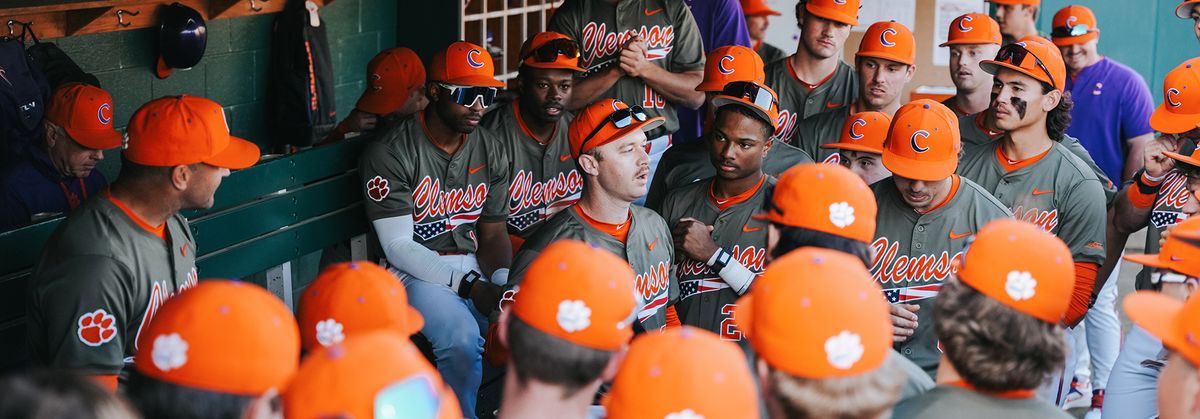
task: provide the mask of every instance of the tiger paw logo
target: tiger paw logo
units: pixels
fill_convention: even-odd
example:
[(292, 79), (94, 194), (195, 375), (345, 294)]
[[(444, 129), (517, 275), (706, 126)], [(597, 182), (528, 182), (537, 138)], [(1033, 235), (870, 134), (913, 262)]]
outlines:
[(81, 342), (90, 347), (97, 347), (112, 340), (116, 335), (116, 328), (115, 317), (106, 312), (104, 309), (98, 309), (94, 311), (83, 315), (78, 320), (77, 336)]
[(366, 183), (367, 191), (367, 195), (374, 201), (379, 202), (386, 198), (390, 191), (387, 179), (385, 179), (380, 176), (375, 176)]

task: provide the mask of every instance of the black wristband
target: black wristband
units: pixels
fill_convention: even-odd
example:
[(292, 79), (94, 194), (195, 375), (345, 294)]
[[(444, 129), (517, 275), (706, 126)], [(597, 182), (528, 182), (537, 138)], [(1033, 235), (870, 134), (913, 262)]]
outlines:
[(481, 278), (481, 274), (475, 271), (471, 271), (465, 274), (464, 274), (458, 288), (457, 293), (461, 298), (469, 298), (471, 289), (475, 283), (475, 281)]
[(1140, 193), (1144, 195), (1156, 195), (1162, 186), (1163, 181), (1161, 181), (1156, 185), (1153, 186), (1145, 184), (1143, 181), (1144, 176), (1148, 176), (1145, 172), (1144, 168), (1134, 175), (1134, 182)]
[(713, 271), (719, 274), (728, 264), (733, 255), (723, 249), (719, 249), (716, 259), (711, 267)]

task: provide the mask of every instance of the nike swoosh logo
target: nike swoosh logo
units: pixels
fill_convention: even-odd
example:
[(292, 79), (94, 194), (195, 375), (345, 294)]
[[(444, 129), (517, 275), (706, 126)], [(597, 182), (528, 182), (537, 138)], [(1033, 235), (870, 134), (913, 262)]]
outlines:
[(655, 239), (655, 240), (648, 244), (648, 249), (649, 251), (653, 251), (657, 244), (657, 239)]
[(972, 233), (970, 232), (958, 234), (956, 234), (951, 231), (949, 234), (949, 238), (953, 240), (962, 238), (970, 236)]
[(745, 226), (744, 224), (742, 231), (747, 233), (761, 230), (763, 228), (759, 227), (755, 228), (750, 228), (748, 224), (746, 224)]
[(566, 161), (571, 158), (571, 155), (569, 154), (565, 154), (559, 156), (560, 161)]
[(651, 10), (647, 8), (643, 11), (646, 16), (650, 16), (658, 13), (662, 11), (663, 9), (661, 8), (653, 10)]
[(486, 164), (473, 168), (469, 168), (469, 174), (474, 174), (486, 167)]
[(1052, 193), (1055, 191), (1053, 190), (1040, 190), (1036, 188), (1034, 188), (1032, 192), (1033, 197), (1034, 196), (1038, 196), (1047, 194)]
[(843, 104), (833, 103), (826, 103), (825, 105), (826, 109), (835, 109), (843, 106)]

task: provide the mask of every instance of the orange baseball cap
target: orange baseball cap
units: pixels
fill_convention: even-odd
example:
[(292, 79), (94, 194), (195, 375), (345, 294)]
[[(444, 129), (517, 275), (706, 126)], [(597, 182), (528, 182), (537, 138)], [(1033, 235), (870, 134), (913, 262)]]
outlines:
[(397, 111), (403, 106), (413, 92), (425, 84), (425, 68), (417, 54), (411, 49), (402, 47), (386, 49), (371, 59), (367, 66), (367, 88), (356, 103), (356, 108), (362, 111), (379, 115), (386, 115)]
[(1184, 301), (1152, 291), (1139, 291), (1124, 300), (1125, 311), (1133, 322), (1161, 340), (1164, 346), (1184, 357), (1194, 365), (1200, 365), (1200, 294), (1194, 294)]
[(1165, 151), (1164, 154), (1179, 162), (1193, 167), (1185, 167), (1184, 170), (1195, 170), (1194, 167), (1200, 167), (1200, 147), (1197, 147), (1189, 141), (1185, 141), (1177, 152), (1173, 152)]
[(124, 158), (141, 165), (166, 167), (199, 163), (230, 169), (243, 169), (255, 164), (259, 157), (259, 149), (255, 144), (230, 135), (228, 126), (222, 106), (211, 100), (197, 96), (180, 95), (159, 98), (146, 103), (134, 113), (127, 129), (128, 142), (123, 152)]
[(696, 91), (719, 92), (730, 82), (745, 81), (761, 84), (765, 83), (764, 63), (759, 55), (754, 50), (744, 46), (736, 45), (718, 47), (707, 55), (703, 80), (695, 89)]
[[(995, 76), (1002, 67), (1024, 74), (1050, 86), (1056, 90), (1062, 90), (1066, 79), (1066, 69), (1061, 54), (1053, 44), (1026, 40), (1002, 47), (995, 60), (985, 60), (980, 63), (980, 67), (985, 71)], [(1019, 63), (1013, 63), (1019, 59)]]
[(110, 149), (122, 145), (123, 135), (113, 127), (113, 101), (109, 93), (98, 87), (80, 83), (67, 83), (56, 89), (51, 99), (45, 118), (66, 131), (76, 143), (90, 149)]
[(968, 13), (954, 19), (948, 29), (947, 41), (938, 46), (945, 47), (950, 45), (971, 44), (989, 44), (1002, 45), (1002, 36), (998, 23), (988, 15), (979, 13)]
[(506, 85), (494, 77), (494, 67), (492, 57), (483, 47), (464, 41), (458, 41), (447, 46), (445, 50), (437, 51), (432, 60), (429, 73), (430, 80), (458, 86), (478, 86), (502, 88)]
[(853, 114), (848, 117), (843, 125), (839, 142), (835, 143), (822, 145), (821, 148), (840, 149), (879, 154), (883, 154), (883, 147), (892, 119), (891, 115), (881, 112), (873, 111)]
[[(726, 90), (712, 98), (713, 107), (719, 108), (726, 105), (738, 105), (750, 110), (766, 120), (772, 128), (777, 128), (779, 112), (778, 96), (775, 91), (761, 84), (750, 82), (738, 82), (742, 85), (736, 87), (726, 86)], [(736, 97), (732, 94), (739, 93)]]
[(657, 333), (642, 335), (634, 341), (613, 382), (611, 390), (604, 400), (608, 418), (616, 419), (635, 418), (760, 418), (758, 398), (753, 377), (743, 354), (736, 344), (722, 340), (714, 333), (689, 326), (684, 326)]
[[(666, 118), (660, 117), (650, 117), (637, 106), (632, 108), (618, 99), (605, 98), (592, 103), (579, 112), (571, 122), (568, 129), (568, 138), (572, 157), (576, 158), (590, 150), (621, 138), (637, 130), (650, 131), (664, 124)], [(632, 113), (614, 121), (612, 119), (626, 113)]]
[(1196, 128), (1200, 123), (1200, 58), (1194, 58), (1186, 61), (1173, 69), (1165, 76), (1163, 89), (1164, 95), (1164, 102), (1153, 111), (1149, 121), (1152, 128), (1159, 132), (1171, 134), (1181, 134)]
[(1040, 6), (1041, 0), (986, 0), (986, 1), (997, 4), (1008, 5), (1021, 5)]
[[(521, 48), (519, 57), (522, 57), (521, 65), (536, 68), (572, 70), (578, 72), (585, 72), (586, 70), (579, 67), (578, 63), (581, 50), (579, 44), (568, 36), (557, 32), (540, 32), (524, 42)], [(555, 54), (552, 60), (542, 60), (537, 55), (538, 50), (553, 41), (566, 44), (557, 46)]]
[[(880, 289), (859, 259), (846, 253), (828, 249), (808, 247), (793, 251), (774, 261), (754, 283), (749, 293), (736, 303), (734, 320), (758, 355), (774, 368), (795, 376), (816, 379), (854, 376), (874, 370), (884, 364), (892, 345), (892, 332), (888, 305)], [(805, 327), (797, 327), (797, 322), (805, 323)]]
[(1099, 37), (1099, 30), (1097, 26), (1097, 20), (1093, 12), (1087, 7), (1080, 5), (1070, 5), (1059, 10), (1054, 16), (1052, 23), (1052, 33), (1053, 43), (1058, 46), (1065, 46), (1083, 43)]
[[(440, 376), (406, 336), (389, 330), (376, 330), (349, 337), (343, 343), (320, 349), (306, 358), (282, 395), (286, 417), (295, 419), (421, 417), (445, 419), (458, 419), (463, 417), (454, 393), (446, 387)], [(405, 415), (395, 416), (402, 411)]]
[(515, 295), (512, 307), (513, 315), (541, 332), (581, 346), (604, 351), (617, 351), (633, 337), (631, 323), (637, 306), (634, 287), (635, 275), (627, 262), (608, 251), (574, 240), (559, 240), (546, 247), (531, 264)]
[(769, 221), (782, 225), (809, 229), (869, 243), (875, 234), (877, 206), (873, 193), (863, 180), (848, 169), (839, 165), (806, 163), (796, 165), (781, 174), (773, 191), (770, 208), (765, 217)]
[(1158, 254), (1127, 255), (1122, 258), (1126, 260), (1149, 267), (1169, 270), (1192, 277), (1200, 277), (1200, 243), (1195, 242), (1200, 239), (1200, 218), (1190, 218), (1176, 225), (1166, 238)]
[(957, 277), (972, 288), (1014, 309), (1049, 323), (1059, 323), (1066, 314), (1074, 287), (1075, 273), (1071, 252), (1062, 241), (1031, 223), (1014, 219), (1005, 218), (991, 221), (978, 231), (964, 252), (963, 258), (958, 263)]
[(740, 0), (741, 6), (744, 16), (761, 16), (765, 15), (774, 16), (780, 16), (781, 13), (769, 7), (764, 0)]
[(344, 340), (346, 336), (379, 329), (390, 329), (407, 336), (417, 333), (424, 325), (423, 318), (417, 310), (409, 305), (406, 292), (400, 281), (387, 270), (369, 261), (358, 261), (336, 264), (325, 269), (305, 290), (299, 302), (299, 322), (304, 350), (312, 351), (319, 346), (330, 346)]
[(257, 396), (271, 389), (283, 389), (298, 366), (300, 350), (299, 331), (290, 309), (280, 300), (264, 289), (253, 284), (226, 280), (205, 280), (165, 302), (150, 322), (139, 334), (134, 367), (145, 376), (169, 383), (216, 392), (252, 396)]
[(885, 167), (896, 175), (904, 178), (927, 181), (938, 181), (952, 176), (957, 168), (959, 155), (962, 148), (958, 120), (954, 112), (942, 104), (929, 99), (919, 99), (902, 106), (896, 113), (889, 130), (882, 156), (882, 162)]
[(1195, 4), (1200, 3), (1200, 0), (1186, 0), (1179, 4), (1175, 10), (1176, 16), (1183, 19), (1191, 19), (1191, 14), (1194, 9)]
[(860, 0), (808, 0), (805, 5), (806, 12), (822, 18), (854, 26), (859, 25), (858, 16), (860, 5)]
[(856, 58), (867, 57), (879, 58), (897, 62), (911, 66), (915, 60), (915, 40), (911, 31), (903, 25), (894, 21), (886, 22), (876, 22), (869, 27), (862, 38)]

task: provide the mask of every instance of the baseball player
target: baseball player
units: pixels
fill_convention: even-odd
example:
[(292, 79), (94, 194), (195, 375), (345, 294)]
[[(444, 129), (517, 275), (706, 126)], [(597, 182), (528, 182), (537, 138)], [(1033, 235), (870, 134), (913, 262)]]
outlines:
[(178, 293), (197, 285), (195, 262), (197, 248), (187, 221), (178, 211), (212, 207), (214, 193), (229, 170), (249, 167), (258, 160), (258, 148), (252, 143), (229, 135), (222, 107), (209, 99), (191, 96), (175, 96), (150, 101), (135, 112), (127, 129), (128, 142), (122, 153), (123, 162), (119, 176), (109, 189), (91, 197), (59, 225), (47, 242), (30, 279), (27, 305), (28, 339), (34, 363), (96, 377), (113, 389), (118, 378), (137, 351), (137, 340), (163, 303)]
[(632, 317), (635, 308), (633, 271), (625, 261), (608, 251), (574, 240), (561, 240), (550, 245), (532, 262), (510, 308), (502, 312), (500, 319), (502, 340), (511, 349), (498, 418), (527, 418), (551, 416), (558, 418), (584, 419), (602, 382), (611, 381), (624, 352), (633, 336)]
[(492, 104), (501, 83), (494, 78), (491, 57), (482, 47), (459, 40), (434, 55), (425, 92), (431, 102), (428, 108), (394, 127), (378, 141), (367, 144), (360, 161), (360, 173), (363, 179), (365, 210), (383, 254), (381, 262), (402, 279), (410, 301), (426, 320), (422, 333), (432, 344), (440, 373), (457, 394), (462, 412), (472, 418), (482, 371), (482, 334), (487, 315), (496, 307), (500, 290), (493, 283), (504, 284), (512, 253), (505, 224), (508, 214), (505, 206), (510, 173), (507, 153), (487, 130), (477, 129), (484, 109)]
[(766, 32), (769, 26), (769, 16), (781, 16), (781, 13), (773, 9), (762, 0), (741, 0), (741, 6), (754, 51), (761, 57), (764, 63), (772, 63), (788, 56), (782, 50), (765, 42)]
[(139, 351), (134, 358), (134, 368), (125, 394), (143, 416), (149, 418), (237, 418), (282, 417), (283, 412), (276, 398), (296, 371), (300, 358), (300, 339), (296, 322), (289, 307), (265, 289), (249, 283), (225, 280), (205, 280), (195, 287), (165, 303), (138, 338)]
[(417, 310), (408, 303), (407, 294), (402, 286), (388, 270), (368, 261), (354, 261), (336, 264), (326, 268), (304, 289), (297, 311), (302, 346), (305, 352), (311, 353), (320, 348), (333, 346), (344, 341), (346, 337), (377, 330), (391, 330), (406, 336), (416, 334), (424, 326), (424, 319)]
[[(1057, 236), (1070, 246), (1075, 264), (1075, 290), (1065, 324), (1072, 327), (1081, 320), (1088, 310), (1100, 263), (1105, 259), (1104, 234), (1107, 219), (1104, 189), (1098, 178), (1085, 163), (1057, 142), (1069, 121), (1070, 97), (1063, 94), (1062, 89), (1066, 74), (1065, 67), (1054, 46), (1036, 42), (1022, 42), (1002, 47), (995, 60), (982, 61), (981, 68), (995, 76), (993, 110), (995, 125), (1007, 133), (992, 145), (977, 148), (962, 158), (957, 173), (984, 187), (1009, 208), (1017, 219), (1028, 221)], [(1043, 396), (1061, 406), (1069, 389), (1047, 389)], [(1075, 364), (1072, 356), (1066, 364), (1073, 377)], [(1062, 384), (1068, 387), (1071, 380), (1065, 379)]]
[(632, 205), (633, 201), (645, 193), (649, 172), (646, 132), (656, 128), (665, 122), (664, 118), (650, 116), (637, 105), (631, 106), (615, 99), (603, 99), (583, 109), (570, 124), (568, 135), (571, 153), (584, 177), (584, 189), (580, 201), (546, 221), (516, 255), (508, 288), (518, 286), (533, 260), (553, 241), (565, 239), (579, 240), (604, 249), (627, 261), (635, 273), (635, 293), (638, 297), (636, 326), (648, 331), (663, 329), (668, 323), (668, 307), (678, 299), (679, 289), (671, 268), (675, 251), (668, 226), (659, 215), (643, 207)]
[(840, 164), (840, 155), (835, 150), (820, 147), (825, 144), (836, 142), (840, 136), (839, 132), (851, 113), (870, 111), (878, 111), (892, 116), (901, 104), (900, 100), (906, 85), (913, 77), (915, 70), (915, 40), (910, 30), (897, 22), (875, 22), (866, 31), (856, 54), (856, 65), (858, 92), (855, 102), (849, 106), (828, 111), (804, 120), (790, 143), (810, 154), (819, 162), (831, 164)]
[[(895, 358), (890, 349), (888, 307), (866, 270), (853, 255), (828, 249), (804, 248), (790, 253), (774, 261), (745, 297), (739, 300), (735, 311), (737, 326), (744, 331), (757, 356), (756, 366), (769, 418), (849, 418), (864, 419), (888, 417), (893, 404), (900, 398), (903, 375), (889, 358)], [(813, 319), (802, 327), (796, 327), (794, 319)]]
[(838, 150), (840, 165), (848, 168), (869, 185), (871, 185), (893, 175), (881, 162), (883, 145), (888, 133), (892, 119), (890, 115), (882, 112), (873, 111), (852, 114), (846, 120), (840, 132), (840, 138), (837, 143), (825, 144), (820, 147)]
[(1040, 36), (1036, 21), (1042, 0), (986, 0), (995, 5), (994, 15), (1003, 36), (1003, 44), (1007, 45), (1015, 42), (1027, 36)]
[[(1194, 227), (1187, 229), (1188, 236), (1176, 238), (1176, 234), (1183, 233), (1186, 224), (1197, 225), (1196, 220), (1190, 220), (1179, 225), (1167, 240), (1173, 250), (1164, 245), (1163, 252), (1156, 258), (1152, 255), (1142, 255), (1151, 266), (1157, 266), (1156, 273), (1163, 287), (1162, 292), (1139, 291), (1125, 300), (1124, 306), (1131, 320), (1155, 338), (1161, 339), (1165, 348), (1157, 357), (1145, 361), (1154, 364), (1162, 371), (1157, 384), (1157, 416), (1166, 419), (1176, 419), (1194, 417), (1197, 409), (1196, 365), (1200, 360), (1200, 356), (1192, 342), (1197, 331), (1197, 311), (1200, 307), (1200, 298), (1191, 295), (1197, 284), (1196, 275), (1200, 275), (1192, 262), (1200, 249), (1200, 232)], [(1169, 251), (1177, 257), (1166, 256)]]
[(282, 403), (287, 418), (322, 418), (343, 417), (364, 418), (387, 417), (385, 413), (394, 413), (393, 417), (412, 417), (446, 419), (459, 419), (463, 417), (454, 394), (420, 352), (404, 335), (391, 330), (375, 330), (346, 338), (344, 342), (329, 348), (323, 348), (306, 357), (282, 394)]
[(513, 174), (508, 192), (507, 208), (508, 212), (507, 228), (515, 252), (523, 241), (532, 235), (544, 220), (578, 201), (583, 187), (583, 179), (570, 155), (567, 133), (571, 116), (566, 110), (566, 102), (572, 94), (575, 73), (585, 71), (578, 67), (579, 44), (564, 35), (552, 32), (543, 32), (535, 35), (524, 43), (520, 54), (521, 62), (518, 78), (520, 95), (517, 100), (485, 115), (482, 125), (493, 133), (511, 157)]
[(385, 132), (401, 119), (424, 109), (429, 102), (423, 91), (426, 80), (425, 68), (417, 54), (409, 48), (400, 47), (387, 49), (379, 53), (367, 63), (367, 88), (360, 96), (353, 110), (327, 136), (321, 143), (328, 143), (344, 139), (347, 134), (372, 131)]
[(26, 147), (27, 156), (0, 170), (0, 231), (5, 231), (34, 222), (34, 215), (53, 213), (68, 213), (99, 192), (108, 183), (102, 172), (93, 169), (104, 157), (104, 150), (121, 146), (123, 137), (113, 126), (113, 101), (107, 92), (97, 87), (78, 83), (69, 83), (58, 87), (52, 96), (43, 122), (45, 134), (44, 141)]
[[(805, 247), (834, 250), (854, 256), (864, 269), (872, 260), (869, 244), (874, 235), (877, 209), (875, 199), (870, 188), (853, 173), (843, 167), (821, 164), (801, 164), (784, 173), (775, 185), (765, 218), (769, 222), (767, 252), (768, 262)], [(901, 398), (913, 397), (933, 387), (934, 383), (922, 369), (907, 358), (893, 350), (888, 362), (905, 375)], [(900, 308), (888, 305), (889, 311), (898, 315)]]
[(654, 177), (659, 160), (671, 143), (670, 135), (680, 127), (674, 107), (697, 109), (704, 103), (704, 95), (693, 88), (702, 80), (705, 54), (699, 30), (689, 9), (680, 1), (652, 0), (628, 0), (617, 2), (600, 2), (588, 0), (566, 0), (554, 13), (548, 26), (549, 30), (564, 34), (579, 41), (582, 47), (580, 65), (588, 70), (587, 77), (578, 81), (568, 102), (568, 109), (576, 110), (603, 98), (612, 98), (642, 107), (649, 117), (665, 117), (665, 123), (655, 130), (647, 133), (651, 145), (650, 178)]
[(994, 57), (1002, 42), (1002, 38), (999, 27), (995, 20), (985, 14), (975, 13), (968, 13), (954, 19), (948, 29), (947, 41), (939, 47), (949, 47), (949, 68), (952, 81), (956, 89), (956, 94), (942, 102), (959, 116), (975, 114), (983, 111), (989, 107), (993, 76), (979, 69), (979, 62)]
[(1200, 10), (1196, 9), (1196, 4), (1200, 2), (1200, 0), (1185, 0), (1175, 8), (1175, 14), (1178, 18), (1185, 19), (1189, 19), (1193, 20), (1193, 27), (1195, 35), (1199, 41), (1200, 39)]
[(933, 329), (935, 321), (933, 309), (939, 290), (950, 277), (971, 235), (991, 220), (1013, 216), (1005, 206), (980, 186), (955, 174), (961, 145), (958, 135), (957, 118), (949, 108), (932, 100), (922, 99), (905, 105), (898, 111), (889, 131), (883, 152), (883, 164), (894, 175), (873, 185), (878, 208), (875, 237), (872, 246), (873, 260), (869, 268), (874, 280), (880, 283), (889, 302), (904, 310), (893, 310), (893, 340), (898, 351), (933, 376), (938, 369), (941, 350)]
[(852, 27), (858, 25), (858, 13), (861, 0), (808, 0), (797, 3), (796, 16), (801, 33), (795, 53), (785, 59), (776, 61), (766, 67), (766, 85), (775, 89), (780, 97), (780, 114), (775, 137), (785, 142), (795, 144), (792, 140), (802, 121), (819, 113), (848, 106), (858, 94), (859, 83), (854, 69), (842, 61), (843, 48)]
[[(708, 140), (706, 135), (697, 140), (674, 146), (664, 154), (656, 175), (651, 181), (646, 200), (646, 207), (659, 210), (667, 192), (715, 175), (716, 171), (709, 159)], [(710, 55), (711, 59), (706, 61), (704, 81), (695, 88), (706, 93), (707, 108), (711, 113), (706, 116), (706, 130), (709, 134), (716, 108), (710, 101), (729, 84), (735, 82), (750, 82), (765, 86), (762, 59), (749, 48), (740, 46), (729, 46), (716, 49)], [(777, 139), (772, 135), (772, 151), (767, 155), (762, 168), (767, 175), (776, 176), (796, 164), (813, 161), (807, 154)]]
[(611, 391), (603, 401), (610, 419), (665, 418), (760, 418), (759, 399), (755, 390), (754, 379), (742, 353), (735, 344), (721, 341), (714, 333), (688, 326), (654, 334), (648, 334), (635, 340), (616, 374)]
[[(1195, 155), (1194, 142), (1200, 138), (1200, 110), (1188, 104), (1200, 102), (1200, 92), (1182, 87), (1200, 82), (1200, 58), (1194, 58), (1181, 64), (1168, 73), (1164, 81), (1164, 101), (1149, 117), (1150, 125), (1163, 135), (1147, 143), (1142, 171), (1136, 174), (1134, 181), (1119, 193), (1114, 204), (1114, 216), (1107, 233), (1108, 246), (1123, 246), (1131, 233), (1146, 227), (1145, 251), (1152, 254), (1159, 251), (1162, 233), (1187, 218), (1188, 206), (1194, 206), (1193, 192), (1200, 190), (1200, 169), (1200, 156)], [(1163, 349), (1160, 342), (1134, 326), (1127, 334), (1106, 386), (1103, 410), (1113, 417), (1148, 418), (1155, 414), (1153, 395), (1158, 369), (1145, 367), (1141, 362), (1148, 357), (1152, 358)], [(1152, 290), (1156, 288), (1150, 267), (1139, 270), (1134, 286), (1135, 290)], [(1121, 255), (1120, 250), (1109, 248), (1106, 266), (1115, 266)]]
[(723, 340), (742, 341), (741, 333), (733, 326), (732, 313), (737, 297), (748, 291), (754, 279), (763, 269), (766, 262), (767, 229), (765, 223), (751, 217), (762, 212), (775, 180), (764, 174), (762, 168), (765, 158), (773, 149), (773, 135), (778, 114), (778, 105), (775, 93), (766, 87), (749, 82), (732, 82), (712, 100), (717, 115), (707, 140), (710, 162), (716, 169), (716, 176), (669, 191), (660, 212), (672, 229), (675, 248), (681, 252), (674, 267), (682, 291), (675, 307), (681, 323), (717, 333)]
[(961, 258), (955, 277), (944, 284), (933, 306), (936, 332), (941, 341), (941, 363), (947, 367), (939, 369), (939, 385), (928, 393), (902, 402), (895, 409), (894, 418), (959, 418), (965, 415), (975, 418), (1072, 418), (1056, 406), (1036, 397), (1034, 390), (1052, 373), (1060, 372), (1068, 347), (1061, 338), (1063, 331), (1060, 323), (1067, 314), (1073, 288), (1074, 267), (1070, 250), (1062, 241), (1031, 224), (1011, 219), (1001, 219), (990, 222), (977, 232), (974, 239)]

